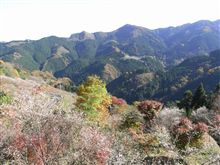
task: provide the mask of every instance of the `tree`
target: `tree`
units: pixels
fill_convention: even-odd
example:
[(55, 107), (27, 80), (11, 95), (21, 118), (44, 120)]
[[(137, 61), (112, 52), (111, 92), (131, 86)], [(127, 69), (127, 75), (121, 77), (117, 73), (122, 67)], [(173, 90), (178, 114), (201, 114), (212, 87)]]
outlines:
[(202, 83), (201, 83), (196, 90), (193, 96), (192, 103), (192, 107), (195, 109), (200, 108), (198, 107), (206, 106), (207, 102), (206, 96), (206, 92), (204, 88)]
[(185, 109), (186, 113), (186, 116), (189, 117), (191, 116), (192, 110), (192, 105), (193, 95), (191, 91), (192, 90), (189, 90), (185, 91), (183, 99), (176, 105), (181, 109), (181, 108)]
[(218, 96), (220, 96), (220, 83), (218, 83), (215, 88), (214, 91), (212, 91), (207, 94), (206, 103), (206, 107), (210, 109), (214, 108), (213, 107), (213, 103), (217, 101), (214, 100), (217, 100)]
[(111, 98), (107, 91), (106, 86), (106, 85), (99, 77), (95, 76), (89, 76), (85, 82), (81, 85), (79, 87), (77, 91), (78, 98), (77, 99), (76, 105), (79, 109), (84, 111), (85, 114), (90, 120), (100, 122), (98, 123), (102, 123), (105, 122), (109, 114), (108, 112), (108, 108), (111, 103)]
[(218, 94), (220, 94), (220, 81), (216, 86), (214, 93), (217, 95)]

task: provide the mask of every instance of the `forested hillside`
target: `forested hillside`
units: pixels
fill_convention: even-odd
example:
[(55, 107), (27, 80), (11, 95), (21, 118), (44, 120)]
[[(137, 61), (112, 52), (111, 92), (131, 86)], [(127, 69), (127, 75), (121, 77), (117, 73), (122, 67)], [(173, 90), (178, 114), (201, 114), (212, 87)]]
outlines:
[(152, 30), (142, 27), (127, 24), (116, 30), (111, 32), (103, 32), (89, 33), (84, 31), (80, 33), (73, 34), (68, 38), (62, 38), (54, 36), (44, 38), (37, 40), (12, 41), (7, 43), (0, 43), (0, 59), (14, 64), (20, 68), (31, 71), (37, 70), (50, 72), (54, 77), (68, 77), (76, 86), (83, 82), (88, 75), (98, 75), (107, 83), (108, 91), (115, 95), (123, 98), (130, 102), (147, 98), (156, 98), (165, 101), (175, 100), (180, 98), (185, 90), (190, 89), (195, 89), (202, 81), (207, 90), (212, 90), (214, 85), (219, 82), (219, 51), (214, 51), (220, 48), (219, 20), (211, 22), (211, 21), (202, 20), (191, 24), (187, 24), (176, 27), (163, 28)]

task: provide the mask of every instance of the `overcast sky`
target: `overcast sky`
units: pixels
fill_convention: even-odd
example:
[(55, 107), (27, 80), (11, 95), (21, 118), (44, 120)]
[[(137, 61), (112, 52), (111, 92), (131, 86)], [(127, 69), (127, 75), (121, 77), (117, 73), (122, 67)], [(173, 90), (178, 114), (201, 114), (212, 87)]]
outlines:
[(46, 36), (55, 35), (61, 37), (68, 37), (73, 33), (80, 32), (84, 30), (89, 32), (104, 31), (106, 32), (114, 30), (126, 24), (130, 24), (137, 25), (153, 29), (161, 27), (174, 26), (180, 25), (186, 23), (191, 23), (200, 20), (210, 20), (212, 21), (220, 19), (220, 0), (0, 0), (0, 41), (20, 40), (29, 39), (39, 39)]

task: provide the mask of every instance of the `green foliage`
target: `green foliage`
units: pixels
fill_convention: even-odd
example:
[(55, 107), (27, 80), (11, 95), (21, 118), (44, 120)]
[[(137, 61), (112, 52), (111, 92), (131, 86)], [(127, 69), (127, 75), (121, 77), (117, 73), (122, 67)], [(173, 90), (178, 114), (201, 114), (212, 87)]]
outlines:
[(86, 40), (82, 42), (77, 42), (75, 47), (76, 51), (77, 52), (79, 57), (82, 58), (90, 58), (94, 57), (96, 52), (97, 46), (96, 41), (94, 40)]
[(11, 96), (7, 95), (5, 92), (1, 91), (0, 92), (0, 105), (5, 104), (10, 104), (12, 100)]
[(211, 109), (215, 100), (218, 96), (220, 93), (220, 83), (218, 83), (215, 88), (213, 92), (212, 91), (207, 94), (207, 101), (206, 99), (207, 105), (206, 104), (207, 108)]
[(83, 110), (83, 111), (88, 118), (93, 121), (96, 121), (100, 123), (105, 123), (108, 117), (108, 108), (111, 103), (111, 98), (109, 94), (107, 92), (105, 83), (98, 77), (96, 76), (89, 76), (85, 82), (81, 85), (78, 88), (77, 93), (78, 97), (77, 102), (76, 104), (79, 109)]
[(138, 130), (140, 130), (144, 123), (143, 115), (134, 107), (132, 108), (130, 108), (123, 112), (125, 113), (122, 114), (123, 116), (121, 124), (121, 128), (123, 129), (128, 128), (132, 128)]
[(208, 105), (207, 104), (206, 95), (206, 91), (205, 91), (202, 83), (201, 83), (196, 90), (193, 96), (192, 102), (192, 106), (195, 110), (196, 109), (200, 107)]
[(146, 72), (143, 70), (137, 70), (137, 71), (129, 73), (126, 72), (119, 77), (108, 84), (107, 87), (108, 91), (110, 91), (112, 95), (123, 98), (129, 103), (131, 103), (137, 100), (143, 100), (146, 98), (152, 97), (156, 92), (158, 89), (159, 85), (159, 81), (158, 77), (160, 76), (152, 74), (152, 76), (146, 77), (143, 78), (143, 81), (139, 81), (140, 77), (145, 74), (151, 74), (151, 72)]
[(188, 90), (184, 93), (184, 97), (182, 99), (177, 105), (181, 110), (182, 108), (185, 109), (186, 113), (186, 116), (189, 117), (191, 116), (192, 110), (192, 103), (193, 95), (191, 91), (189, 90)]
[(12, 64), (5, 62), (2, 61), (0, 64), (0, 75), (3, 75), (11, 77), (19, 77), (20, 76), (18, 71), (17, 68), (15, 68)]
[(220, 92), (220, 81), (216, 86), (214, 93), (219, 94)]
[[(43, 38), (39, 40), (35, 41), (28, 40), (24, 41), (15, 41), (7, 43), (0, 43), (0, 59), (17, 64), (32, 71), (35, 70), (51, 71), (57, 77), (69, 77), (77, 85), (83, 82), (88, 75), (95, 74), (103, 78), (102, 73), (106, 64), (110, 64), (116, 69), (118, 74), (113, 78), (107, 80), (109, 92), (118, 97), (122, 97), (130, 103), (136, 100), (143, 100), (147, 98), (158, 98), (164, 101), (180, 99), (183, 93), (188, 89), (192, 90), (196, 88), (200, 82), (203, 82), (207, 91), (213, 90), (213, 85), (219, 81), (220, 72), (218, 69), (219, 65), (219, 50), (218, 21), (213, 22), (207, 21), (202, 21), (194, 23), (173, 28), (166, 28), (153, 30), (131, 25), (126, 25), (112, 32), (104, 33), (98, 33), (90, 34), (85, 32), (74, 34), (69, 38), (61, 38), (53, 36)], [(155, 76), (151, 81), (145, 84), (141, 84), (135, 79), (138, 74), (144, 73), (154, 72)], [(215, 50), (208, 57), (207, 55), (211, 50)], [(178, 64), (176, 67), (171, 64)], [(200, 71), (199, 75), (196, 71)]]
[(70, 79), (66, 77), (62, 77), (64, 78), (59, 78), (55, 80), (50, 82), (50, 85), (56, 88), (64, 90), (71, 92), (74, 92), (76, 89), (76, 87)]
[(199, 84), (201, 85), (199, 85), (193, 95), (190, 90), (187, 90), (184, 94), (183, 98), (179, 101), (177, 101), (177, 106), (181, 109), (185, 109), (187, 118), (188, 117), (190, 117), (193, 109), (197, 109), (200, 107), (205, 106), (210, 109), (211, 109), (213, 104), (214, 100), (218, 97), (220, 89), (220, 85), (219, 83), (217, 84), (215, 89), (214, 92), (210, 91), (207, 95), (202, 83)]

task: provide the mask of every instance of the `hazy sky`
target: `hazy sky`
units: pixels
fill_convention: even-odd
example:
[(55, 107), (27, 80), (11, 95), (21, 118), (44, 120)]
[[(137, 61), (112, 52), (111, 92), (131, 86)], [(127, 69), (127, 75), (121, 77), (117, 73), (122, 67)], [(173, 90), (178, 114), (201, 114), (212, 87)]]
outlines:
[(61, 37), (68, 37), (73, 33), (79, 32), (83, 30), (90, 32), (101, 31), (111, 31), (116, 29), (125, 24), (133, 24), (153, 29), (161, 27), (174, 26), (206, 19), (211, 20), (215, 20), (220, 19), (220, 0), (0, 0), (0, 41), (4, 41), (30, 39), (37, 39), (48, 36), (53, 35)]

